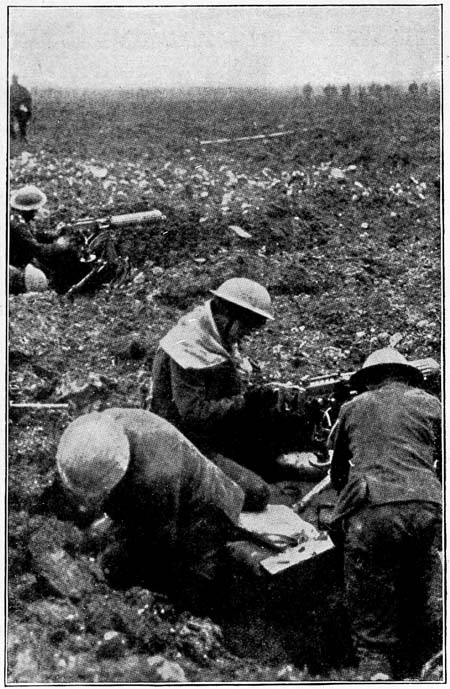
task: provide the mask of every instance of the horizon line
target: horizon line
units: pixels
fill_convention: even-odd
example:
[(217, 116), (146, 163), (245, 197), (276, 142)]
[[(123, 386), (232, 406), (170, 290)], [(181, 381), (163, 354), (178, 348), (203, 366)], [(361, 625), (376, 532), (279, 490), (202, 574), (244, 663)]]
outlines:
[(440, 86), (441, 80), (435, 77), (430, 79), (418, 79), (414, 78), (392, 81), (380, 81), (372, 80), (356, 82), (335, 82), (319, 83), (307, 82), (299, 84), (275, 85), (234, 84), (182, 85), (173, 84), (169, 85), (115, 85), (105, 86), (101, 85), (77, 86), (54, 84), (27, 84), (27, 88), (45, 90), (50, 89), (72, 91), (106, 91), (125, 90), (129, 91), (150, 90), (166, 90), (181, 91), (204, 90), (248, 90), (271, 91), (300, 90), (309, 85), (314, 89), (322, 89), (328, 86), (340, 88), (348, 85), (352, 88), (366, 87), (373, 85), (384, 87), (389, 86), (395, 87), (408, 85), (415, 82), (419, 86), (423, 84)]

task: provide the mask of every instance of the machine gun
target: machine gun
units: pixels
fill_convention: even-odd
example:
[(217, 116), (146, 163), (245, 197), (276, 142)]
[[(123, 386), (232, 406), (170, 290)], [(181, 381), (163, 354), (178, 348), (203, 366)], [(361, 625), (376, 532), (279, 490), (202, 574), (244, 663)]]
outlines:
[[(278, 414), (294, 421), (289, 427), (286, 423), (286, 428), (295, 429), (296, 425), (301, 428), (301, 434), (298, 438), (302, 450), (310, 451), (317, 455), (320, 463), (327, 464), (329, 454), (328, 441), (331, 430), (337, 419), (342, 405), (360, 392), (352, 386), (351, 381), (354, 372), (337, 372), (302, 379), (301, 385), (285, 384), (278, 382), (268, 382), (262, 387), (270, 389), (275, 397), (275, 403), (271, 405), (276, 409)], [(424, 377), (424, 388), (433, 394), (439, 396), (439, 378), (440, 368), (438, 363), (432, 358), (425, 358), (409, 362), (420, 370)]]
[[(346, 373), (335, 373), (309, 378), (304, 389), (304, 396), (314, 398), (321, 409), (321, 422), (314, 427), (315, 439), (319, 448), (322, 447), (322, 453), (329, 453), (329, 440), (333, 427), (337, 420), (341, 405), (361, 392), (351, 385), (351, 379), (353, 372)], [(440, 388), (440, 366), (433, 358), (425, 358), (408, 362), (420, 370), (424, 378), (423, 388), (432, 394), (439, 396)], [(331, 485), (329, 473), (310, 490), (300, 501), (293, 505), (293, 509), (298, 512), (302, 511), (316, 495), (327, 489)]]
[[(329, 430), (337, 419), (341, 405), (360, 392), (351, 385), (351, 379), (354, 374), (354, 371), (342, 373), (336, 372), (306, 379), (304, 388), (306, 396), (315, 398), (323, 409), (325, 420), (325, 426)], [(439, 364), (431, 357), (427, 358), (410, 361), (409, 364), (419, 369), (424, 378), (424, 388), (435, 395), (438, 391), (439, 385), (437, 381), (440, 370)]]
[(68, 243), (77, 252), (79, 265), (75, 282), (71, 281), (58, 291), (64, 292), (71, 296), (80, 291), (93, 281), (106, 277), (109, 268), (116, 272), (122, 267), (126, 267), (127, 259), (120, 256), (117, 250), (117, 238), (111, 230), (129, 226), (164, 220), (165, 216), (158, 210), (154, 210), (118, 215), (114, 215), (95, 218), (87, 218), (66, 223), (62, 222), (56, 228), (58, 235), (57, 243), (64, 247)]

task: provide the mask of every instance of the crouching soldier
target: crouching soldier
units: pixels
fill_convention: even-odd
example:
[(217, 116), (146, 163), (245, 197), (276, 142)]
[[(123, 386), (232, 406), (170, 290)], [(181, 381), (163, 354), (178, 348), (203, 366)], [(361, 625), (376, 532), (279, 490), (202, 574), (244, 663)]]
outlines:
[(232, 278), (212, 292), (213, 298), (182, 317), (160, 342), (153, 364), (153, 387), (152, 410), (173, 423), (205, 454), (247, 491), (247, 508), (263, 508), (269, 499), (269, 488), (262, 478), (246, 467), (257, 456), (262, 461), (257, 445), (257, 434), (250, 421), (250, 411), (255, 399), (245, 389), (252, 370), (249, 360), (240, 355), (239, 346), (244, 337), (264, 326), (273, 316), (270, 296), (264, 287), (246, 278)]
[(10, 203), (12, 211), (10, 218), (9, 251), (10, 274), (9, 279), (10, 293), (15, 294), (31, 290), (27, 278), (29, 273), (32, 284), (39, 286), (37, 291), (42, 291), (47, 288), (48, 282), (53, 286), (58, 283), (57, 276), (64, 273), (70, 264), (78, 261), (77, 253), (66, 237), (57, 237), (55, 233), (38, 232), (34, 222), (36, 215), (46, 202), (46, 196), (40, 189), (30, 184), (12, 193)]
[[(430, 655), (440, 648), (442, 631), (441, 568), (438, 551), (441, 544), (441, 512), (442, 490), (439, 478), (441, 459), (441, 406), (439, 400), (421, 389), (422, 374), (394, 349), (386, 348), (372, 353), (351, 381), (355, 388), (364, 392), (342, 406), (337, 426), (331, 470), (331, 480), (339, 495), (334, 518), (335, 525), (340, 525), (343, 543), (346, 590), (355, 646), (362, 678), (404, 676), (417, 671), (413, 661), (419, 661), (420, 653)], [(419, 647), (414, 647), (415, 636), (420, 639)]]
[(66, 502), (74, 504), (80, 512), (93, 518), (98, 513), (105, 512), (117, 527), (117, 543), (103, 552), (102, 565), (111, 585), (123, 588), (140, 585), (172, 594), (188, 604), (201, 605), (216, 598), (214, 587), (222, 546), (232, 538), (244, 501), (244, 494), (240, 487), (197, 450), (195, 446), (167, 421), (146, 410), (113, 408), (105, 411), (86, 414), (73, 421), (62, 435), (57, 452), (57, 466), (59, 474), (59, 489)]

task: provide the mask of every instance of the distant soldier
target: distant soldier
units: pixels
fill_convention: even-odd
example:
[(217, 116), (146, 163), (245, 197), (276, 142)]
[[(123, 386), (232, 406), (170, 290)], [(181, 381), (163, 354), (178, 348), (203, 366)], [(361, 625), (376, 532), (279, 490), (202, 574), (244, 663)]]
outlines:
[(18, 127), (21, 141), (26, 141), (27, 127), (32, 115), (32, 99), (31, 95), (27, 89), (18, 83), (17, 75), (13, 75), (10, 87), (10, 135), (12, 139), (16, 139), (15, 122)]

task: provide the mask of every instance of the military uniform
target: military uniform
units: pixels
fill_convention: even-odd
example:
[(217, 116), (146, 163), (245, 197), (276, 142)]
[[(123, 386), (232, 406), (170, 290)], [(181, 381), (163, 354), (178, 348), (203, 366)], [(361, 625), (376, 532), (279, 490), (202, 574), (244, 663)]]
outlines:
[(239, 354), (237, 350), (230, 352), (223, 345), (211, 312), (210, 302), (206, 302), (181, 318), (179, 322), (161, 341), (153, 362), (153, 377), (152, 410), (167, 419), (181, 430), (201, 451), (215, 462), (243, 488), (247, 495), (246, 507), (250, 509), (263, 509), (267, 503), (270, 495), (269, 488), (259, 476), (245, 466), (252, 463), (255, 469), (259, 458), (263, 462), (256, 446), (256, 437), (254, 433), (254, 422), (245, 398), (245, 379), (250, 373), (249, 365)]
[[(176, 592), (194, 589), (201, 598), (203, 588), (213, 584), (216, 562), (226, 541), (233, 536), (244, 499), (243, 491), (216, 466), (199, 452), (197, 448), (172, 425), (149, 411), (139, 409), (113, 408), (97, 414), (100, 420), (111, 422), (114, 428), (124, 432), (129, 444), (129, 463), (123, 478), (115, 485), (103, 501), (101, 508), (111, 517), (118, 528), (116, 545), (103, 556), (103, 565), (112, 584), (125, 586), (144, 585), (160, 590)], [(90, 414), (76, 419), (69, 427), (74, 434), (79, 423), (82, 434), (83, 424), (94, 415)]]
[(359, 395), (342, 407), (337, 428), (331, 471), (332, 484), (340, 492), (333, 523), (342, 526), (346, 588), (356, 650), (364, 667), (390, 672), (403, 655), (408, 655), (408, 638), (418, 620), (427, 631), (422, 638), (438, 643), (442, 618), (440, 564), (437, 550), (440, 545), (442, 489), (437, 474), (441, 456), (440, 437), (441, 409), (439, 400), (422, 390), (399, 381), (389, 381), (383, 385)]
[(19, 212), (13, 212), (10, 217), (9, 248), (9, 264), (16, 270), (10, 270), (10, 288), (12, 293), (25, 291), (23, 280), (18, 278), (27, 264), (32, 263), (36, 264), (57, 288), (58, 280), (68, 274), (73, 265), (77, 266), (79, 262), (76, 250), (70, 246), (62, 246), (57, 243), (53, 235), (43, 232), (39, 232), (35, 227), (33, 221), (27, 222)]

